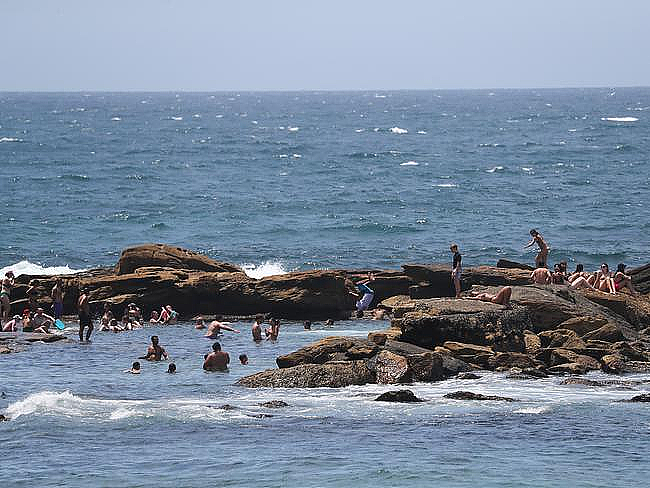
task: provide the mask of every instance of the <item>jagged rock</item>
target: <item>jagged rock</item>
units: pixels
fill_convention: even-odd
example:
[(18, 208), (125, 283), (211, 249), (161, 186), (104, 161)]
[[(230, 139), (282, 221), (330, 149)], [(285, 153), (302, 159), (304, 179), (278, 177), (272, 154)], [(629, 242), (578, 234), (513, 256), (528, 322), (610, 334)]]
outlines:
[(588, 333), (600, 328), (607, 324), (607, 319), (602, 317), (586, 316), (581, 316), (577, 317), (571, 318), (559, 324), (557, 329), (565, 329), (574, 331), (579, 337), (581, 337)]
[(375, 382), (376, 378), (367, 367), (364, 361), (348, 361), (344, 362), (332, 362), (324, 364), (304, 364), (287, 368), (268, 370), (241, 378), (236, 384), (244, 387), (301, 388), (333, 387), (337, 388), (355, 385), (361, 385)]
[(36, 333), (24, 333), (22, 339), (28, 342), (37, 342), (39, 341), (49, 343), (67, 339), (66, 336), (58, 334)]
[(538, 366), (542, 365), (542, 363), (533, 359), (528, 354), (509, 352), (504, 353), (498, 353), (489, 359), (489, 364), (492, 369), (498, 369), (505, 368), (503, 369), (519, 368), (523, 370), (529, 368), (535, 368)]
[(632, 399), (625, 400), (623, 401), (630, 402), (650, 402), (650, 394), (646, 393), (638, 395), (637, 395), (631, 398)]
[(216, 408), (218, 409), (228, 411), (235, 410), (238, 408), (229, 404), (225, 404), (217, 407)]
[(641, 293), (646, 294), (650, 293), (650, 264), (646, 264), (646, 265), (635, 268), (628, 271), (628, 274), (632, 277), (632, 282), (636, 290)]
[[(525, 380), (544, 378), (548, 377), (548, 375), (543, 368), (538, 367), (532, 368), (525, 368), (518, 372), (514, 372), (505, 377), (508, 379)], [(516, 368), (513, 369), (516, 371)]]
[(260, 406), (268, 408), (282, 408), (287, 407), (290, 405), (289, 404), (281, 400), (273, 400), (265, 402), (259, 404)]
[(184, 249), (163, 244), (147, 244), (124, 249), (122, 252), (115, 269), (117, 275), (130, 274), (139, 268), (150, 267), (158, 267), (213, 272), (244, 272), (241, 268), (230, 264), (217, 261), (203, 255)]
[(646, 373), (650, 372), (650, 362), (644, 361), (627, 361), (624, 366), (623, 372), (628, 373)]
[(450, 351), (450, 353), (456, 357), (459, 356), (472, 356), (482, 354), (494, 355), (494, 351), (490, 347), (471, 344), (467, 344), (458, 342), (446, 341), (443, 345), (444, 348)]
[(404, 357), (385, 350), (379, 353), (376, 358), (376, 378), (378, 383), (385, 384), (393, 384), (407, 382), (411, 380), (411, 371), (407, 359)]
[(586, 373), (588, 369), (584, 364), (577, 363), (565, 363), (550, 367), (549, 372), (557, 374), (573, 374), (578, 375)]
[(389, 340), (400, 340), (401, 336), (401, 330), (398, 328), (391, 328), (383, 331), (371, 331), (368, 335), (368, 340), (380, 346), (385, 344)]
[(597, 340), (606, 342), (613, 343), (625, 340), (625, 337), (619, 328), (612, 324), (606, 324), (600, 328), (586, 334), (581, 338), (586, 341)]
[(587, 379), (583, 378), (568, 378), (559, 383), (562, 385), (573, 385), (594, 386), (603, 386), (602, 382)]
[(453, 376), (459, 373), (468, 372), (479, 369), (478, 367), (456, 358), (451, 355), (450, 351), (442, 347), (436, 347), (434, 351), (440, 355), (442, 359), (442, 367), (446, 376)]
[(389, 391), (382, 394), (375, 399), (375, 401), (389, 402), (408, 403), (422, 402), (425, 401), (415, 396), (415, 394), (410, 390), (398, 390), (394, 391)]
[(615, 295), (589, 290), (585, 290), (583, 293), (586, 298), (593, 302), (603, 306), (613, 312), (617, 315), (622, 317), (637, 330), (650, 326), (650, 302), (647, 297), (639, 296), (633, 296), (626, 293), (618, 293)]
[(479, 379), (482, 377), (473, 373), (459, 373), (456, 378), (458, 379), (465, 380), (470, 380)]
[(534, 267), (529, 265), (520, 263), (502, 258), (498, 260), (497, 265), (498, 268), (509, 268), (520, 269), (528, 271), (533, 271)]
[(525, 352), (528, 354), (535, 354), (542, 346), (541, 340), (539, 336), (530, 331), (526, 330), (524, 333)]
[(407, 343), (400, 341), (389, 340), (384, 345), (384, 349), (388, 351), (402, 356), (406, 358), (410, 369), (411, 377), (411, 381), (435, 381), (443, 379), (445, 375), (443, 368), (443, 360), (441, 355), (426, 349)]
[(9, 421), (9, 418), (5, 417), (4, 415), (0, 414), (0, 422), (5, 421)]
[(302, 364), (322, 364), (332, 360), (333, 355), (337, 353), (343, 353), (347, 360), (365, 359), (373, 356), (380, 350), (378, 345), (370, 341), (352, 337), (327, 337), (288, 354), (280, 356), (275, 360), (279, 368), (286, 368)]
[(599, 361), (589, 356), (580, 354), (570, 350), (561, 348), (550, 348), (546, 349), (542, 349), (534, 358), (541, 361), (551, 367), (571, 363), (578, 363), (584, 366), (585, 370), (595, 370), (600, 369), (600, 365)]
[(483, 401), (487, 400), (513, 402), (518, 401), (513, 398), (479, 394), (466, 391), (458, 391), (446, 394), (443, 397), (458, 400), (474, 400)]
[(5, 346), (0, 346), (0, 354), (8, 354), (12, 352), (14, 352), (9, 347)]
[(566, 329), (554, 329), (556, 330), (545, 331), (538, 334), (543, 348), (555, 348), (559, 347), (570, 348), (583, 348), (587, 346), (577, 335), (574, 331)]
[(609, 354), (601, 357), (601, 368), (604, 372), (612, 374), (619, 374), (624, 372), (625, 368), (625, 358), (618, 354)]
[(628, 360), (635, 361), (639, 361), (643, 362), (648, 361), (649, 357), (641, 348), (637, 348), (628, 343), (623, 341), (624, 342), (617, 342), (611, 345), (610, 351), (614, 354), (619, 354), (623, 356)]

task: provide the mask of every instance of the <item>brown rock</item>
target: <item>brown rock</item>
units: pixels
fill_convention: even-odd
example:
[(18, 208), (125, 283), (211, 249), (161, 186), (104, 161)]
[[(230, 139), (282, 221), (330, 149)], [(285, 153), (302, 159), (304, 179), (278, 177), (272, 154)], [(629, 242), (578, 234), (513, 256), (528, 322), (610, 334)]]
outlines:
[[(546, 348), (551, 347), (551, 348), (564, 347), (567, 342), (571, 341), (578, 340), (578, 336), (575, 332), (567, 329), (557, 329), (555, 330), (545, 331), (538, 334), (541, 341), (542, 347)], [(583, 341), (579, 341), (579, 345), (573, 346), (566, 346), (569, 347), (585, 347), (585, 343)]]
[(540, 337), (530, 331), (524, 331), (525, 352), (529, 354), (535, 354), (542, 346)]
[(411, 403), (422, 402), (425, 401), (415, 396), (415, 394), (410, 390), (398, 390), (396, 391), (389, 391), (382, 394), (375, 399), (375, 401), (389, 402), (406, 403)]
[(530, 357), (529, 355), (521, 353), (514, 353), (507, 352), (503, 353), (498, 353), (489, 359), (489, 364), (493, 369), (504, 368), (510, 369), (511, 368), (518, 368), (522, 369), (530, 368), (534, 368), (542, 364), (542, 363)]
[(404, 357), (384, 350), (377, 355), (375, 365), (377, 382), (383, 384), (391, 384), (407, 382), (411, 380), (411, 373), (407, 359)]
[(204, 255), (184, 249), (163, 244), (145, 244), (123, 250), (119, 259), (115, 270), (117, 275), (130, 274), (139, 268), (148, 267), (158, 267), (213, 272), (243, 272), (242, 268), (226, 263), (216, 261)]
[(558, 325), (558, 329), (566, 329), (574, 331), (580, 337), (601, 327), (607, 324), (607, 319), (602, 317), (588, 316), (579, 316), (567, 320)]
[(613, 343), (625, 340), (625, 337), (621, 331), (617, 326), (608, 323), (600, 328), (593, 331), (584, 335), (582, 339), (586, 341), (597, 340)]
[(279, 368), (287, 368), (303, 364), (322, 364), (331, 360), (333, 355), (337, 353), (342, 353), (349, 360), (363, 359), (368, 358), (374, 355), (379, 351), (379, 347), (375, 343), (362, 339), (351, 337), (327, 337), (288, 354), (280, 356), (275, 360)]
[(450, 351), (451, 354), (455, 356), (472, 356), (481, 354), (494, 355), (494, 351), (490, 347), (471, 344), (467, 344), (456, 342), (448, 341), (443, 344), (444, 348)]
[(611, 354), (601, 357), (601, 368), (604, 372), (612, 374), (619, 374), (624, 372), (625, 368), (625, 358), (618, 354)]
[(495, 401), (500, 401), (513, 402), (518, 401), (513, 398), (479, 394), (471, 392), (463, 391), (458, 391), (450, 393), (444, 395), (444, 398), (448, 398), (458, 400), (463, 400), (484, 401), (488, 400)]
[(325, 364), (304, 364), (288, 368), (269, 370), (241, 378), (236, 385), (247, 387), (298, 388), (310, 388), (329, 387), (338, 388), (353, 385), (361, 385), (375, 382), (375, 377), (366, 366), (364, 361), (351, 361), (347, 362), (333, 362)]
[(578, 363), (563, 363), (563, 364), (552, 366), (548, 371), (552, 373), (559, 374), (570, 374), (577, 375), (586, 373), (588, 369), (584, 364)]

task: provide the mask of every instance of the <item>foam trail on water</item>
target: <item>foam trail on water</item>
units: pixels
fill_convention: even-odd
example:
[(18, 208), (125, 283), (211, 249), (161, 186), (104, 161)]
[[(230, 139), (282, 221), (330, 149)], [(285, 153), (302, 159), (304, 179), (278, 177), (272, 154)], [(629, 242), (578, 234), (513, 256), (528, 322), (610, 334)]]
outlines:
[(266, 261), (266, 262), (259, 264), (246, 263), (241, 266), (248, 277), (259, 279), (268, 276), (284, 274), (288, 272), (280, 262)]
[(634, 117), (602, 117), (601, 119), (602, 121), (621, 122), (635, 122), (639, 120), (638, 118)]
[(56, 266), (46, 267), (39, 264), (32, 263), (26, 259), (15, 264), (0, 268), (0, 276), (4, 276), (7, 271), (12, 270), (15, 276), (18, 276), (23, 274), (30, 275), (49, 275), (72, 274), (84, 271), (86, 269), (71, 269), (68, 265), (62, 266)]
[(408, 133), (408, 130), (398, 127), (393, 127), (389, 130), (393, 133), (398, 134), (404, 134)]

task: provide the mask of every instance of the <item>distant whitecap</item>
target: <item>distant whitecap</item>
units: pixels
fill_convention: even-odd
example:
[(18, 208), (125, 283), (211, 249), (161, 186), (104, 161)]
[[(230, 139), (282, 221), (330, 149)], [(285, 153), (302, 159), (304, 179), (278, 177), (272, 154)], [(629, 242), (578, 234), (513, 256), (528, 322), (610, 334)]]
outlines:
[(634, 117), (605, 117), (601, 118), (602, 121), (621, 122), (635, 122), (639, 120), (638, 118)]
[(111, 121), (121, 121), (121, 118), (119, 117), (115, 117), (111, 118)]
[(297, 132), (299, 129), (299, 127), (291, 127), (291, 126), (287, 128), (288, 131), (293, 132)]
[(433, 185), (434, 187), (445, 188), (454, 188), (458, 187), (458, 185), (453, 183), (440, 183), (442, 184), (437, 184)]
[(502, 166), (495, 166), (490, 169), (486, 170), (486, 172), (490, 173), (494, 173), (498, 171), (501, 171), (505, 168)]
[(21, 139), (9, 137), (1, 137), (0, 139), (0, 143), (15, 142), (23, 142), (23, 140)]
[(533, 168), (529, 167), (521, 167), (522, 171), (527, 172), (532, 172), (533, 170)]
[(356, 133), (360, 133), (365, 131), (365, 129), (356, 129), (355, 131)]
[(171, 119), (175, 121), (182, 121), (183, 119), (183, 117), (181, 116), (172, 116)]
[(404, 134), (408, 133), (408, 130), (398, 127), (393, 127), (389, 130), (393, 133), (398, 134)]
[(400, 164), (400, 166), (416, 166), (420, 164), (415, 161), (408, 161)]
[(420, 130), (416, 132), (418, 133), (416, 134), (426, 135), (427, 133), (427, 131), (421, 130)]

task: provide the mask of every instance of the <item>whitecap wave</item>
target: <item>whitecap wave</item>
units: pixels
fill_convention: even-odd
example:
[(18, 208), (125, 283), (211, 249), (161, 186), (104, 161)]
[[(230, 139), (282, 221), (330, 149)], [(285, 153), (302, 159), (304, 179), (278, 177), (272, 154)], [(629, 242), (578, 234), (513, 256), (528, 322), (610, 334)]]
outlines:
[(513, 413), (525, 414), (540, 414), (545, 413), (551, 410), (550, 407), (546, 406), (540, 406), (536, 407), (527, 407), (516, 410), (515, 409)]
[(416, 134), (426, 135), (427, 133), (427, 131), (421, 130), (420, 130), (416, 132), (418, 133)]
[(183, 117), (181, 116), (173, 116), (172, 115), (171, 120), (178, 121), (182, 121), (183, 119)]
[(119, 117), (113, 117), (112, 116), (111, 121), (121, 121), (121, 118)]
[(84, 271), (86, 269), (75, 269), (71, 268), (67, 265), (63, 266), (52, 266), (48, 267), (25, 260), (24, 260), (14, 264), (4, 267), (0, 269), (0, 276), (4, 276), (7, 271), (12, 270), (15, 276), (24, 275), (57, 275), (72, 274)]
[(639, 120), (638, 118), (634, 117), (602, 117), (601, 119), (602, 121), (619, 122), (635, 122)]
[(404, 134), (408, 133), (408, 130), (401, 128), (396, 126), (396, 127), (389, 128), (391, 132), (397, 134)]
[(495, 172), (504, 170), (504, 167), (502, 166), (496, 166), (491, 168), (487, 170), (486, 171), (486, 172), (491, 173), (495, 173)]
[(437, 184), (433, 185), (433, 186), (441, 188), (454, 188), (458, 187), (458, 185), (453, 183), (440, 183), (442, 184)]
[(240, 265), (248, 277), (258, 279), (269, 276), (285, 274), (288, 272), (281, 262), (273, 261), (267, 261), (260, 264), (245, 263), (247, 264)]
[(400, 166), (416, 166), (420, 164), (414, 161), (408, 161), (400, 164)]
[(1, 137), (0, 139), (0, 143), (7, 142), (23, 142), (23, 140), (18, 138), (6, 137)]
[(299, 129), (299, 127), (287, 127), (287, 130), (291, 132), (297, 132)]

